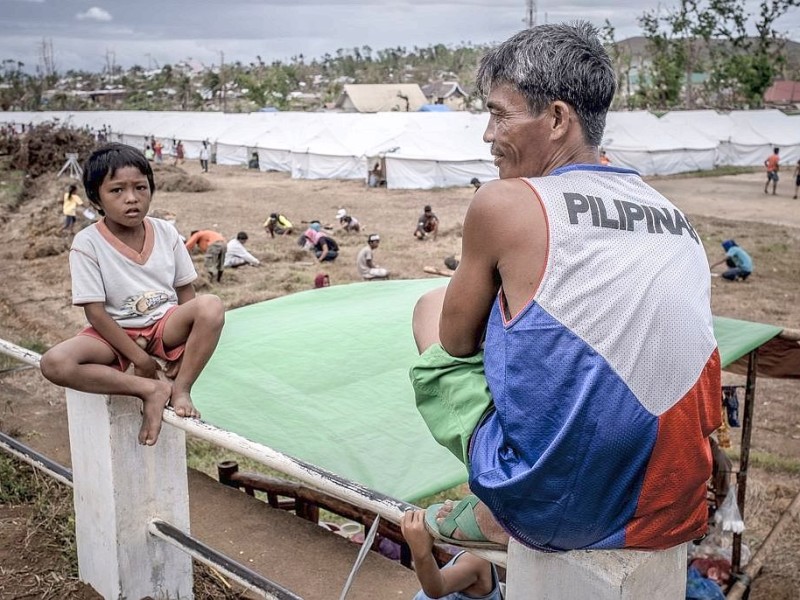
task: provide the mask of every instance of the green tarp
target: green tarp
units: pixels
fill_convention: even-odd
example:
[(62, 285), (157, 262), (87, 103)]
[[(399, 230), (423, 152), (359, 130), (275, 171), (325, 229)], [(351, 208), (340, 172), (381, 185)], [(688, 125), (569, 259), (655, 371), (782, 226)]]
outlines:
[(781, 333), (782, 328), (770, 325), (721, 317), (714, 317), (714, 331), (720, 351), (722, 368), (726, 368), (738, 359), (750, 353)]
[(358, 283), (312, 290), (228, 311), (220, 343), (192, 392), (205, 421), (287, 454), (316, 465), (395, 498), (412, 501), (466, 481), (466, 471), (463, 465), (432, 439), (415, 406), (408, 370), (417, 353), (411, 331), (411, 316), (415, 302), (424, 292), (447, 283), (444, 279)]
[[(413, 501), (466, 481), (466, 469), (449, 452), (435, 443), (416, 410), (407, 370), (417, 354), (411, 332), (411, 317), (414, 304), (422, 293), (447, 283), (444, 279), (360, 283), (312, 290), (229, 311), (219, 346), (195, 387), (193, 395), (206, 421), (393, 497)], [(723, 363), (725, 367), (781, 332), (778, 327), (715, 317), (714, 323)]]

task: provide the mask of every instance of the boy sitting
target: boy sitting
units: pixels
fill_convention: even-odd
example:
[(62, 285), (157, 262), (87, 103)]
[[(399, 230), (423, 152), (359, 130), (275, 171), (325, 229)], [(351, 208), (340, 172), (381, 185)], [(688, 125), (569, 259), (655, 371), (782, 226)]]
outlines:
[[(54, 384), (89, 393), (131, 395), (143, 400), (143, 419), (138, 439), (141, 444), (152, 445), (157, 442), (164, 406), (171, 405), (180, 417), (200, 417), (191, 400), (191, 388), (216, 347), (224, 321), (224, 309), (219, 297), (208, 295), (196, 297), (192, 282), (197, 277), (190, 257), (175, 228), (165, 221), (146, 217), (155, 189), (152, 168), (143, 154), (130, 146), (114, 143), (95, 150), (85, 164), (83, 182), (87, 197), (103, 218), (76, 234), (70, 253), (73, 304), (83, 307), (89, 325), (76, 336), (58, 344), (43, 356), (40, 364), (43, 375)], [(161, 367), (154, 356), (168, 362), (166, 375), (174, 381), (159, 379)]]

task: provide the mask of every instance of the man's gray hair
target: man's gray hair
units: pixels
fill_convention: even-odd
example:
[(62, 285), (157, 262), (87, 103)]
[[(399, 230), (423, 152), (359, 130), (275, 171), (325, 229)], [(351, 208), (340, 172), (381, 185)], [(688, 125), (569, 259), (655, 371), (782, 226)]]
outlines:
[(495, 84), (510, 83), (526, 98), (530, 112), (537, 116), (553, 102), (559, 100), (567, 103), (573, 107), (582, 126), (587, 143), (593, 146), (600, 146), (606, 115), (616, 90), (616, 81), (613, 66), (597, 35), (597, 31), (589, 22), (582, 21), (572, 24), (549, 24), (537, 26), (520, 32), (490, 51), (482, 58), (477, 75), (477, 86), (482, 95), (487, 96)]

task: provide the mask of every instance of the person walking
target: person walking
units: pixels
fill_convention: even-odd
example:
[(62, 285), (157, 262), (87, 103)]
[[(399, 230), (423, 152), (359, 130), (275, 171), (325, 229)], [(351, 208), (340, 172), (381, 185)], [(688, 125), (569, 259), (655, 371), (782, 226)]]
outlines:
[(207, 141), (203, 141), (202, 146), (200, 150), (199, 156), (202, 172), (208, 173), (209, 169), (209, 150)]
[(780, 148), (775, 147), (772, 155), (769, 156), (764, 162), (766, 169), (767, 180), (765, 184), (764, 193), (767, 194), (770, 182), (772, 182), (772, 194), (776, 196), (776, 187), (779, 180), (779, 174), (778, 176), (780, 159), (779, 154)]
[(85, 203), (77, 193), (77, 186), (71, 183), (63, 198), (62, 211), (66, 218), (60, 232), (72, 235), (75, 222), (76, 222), (77, 208)]

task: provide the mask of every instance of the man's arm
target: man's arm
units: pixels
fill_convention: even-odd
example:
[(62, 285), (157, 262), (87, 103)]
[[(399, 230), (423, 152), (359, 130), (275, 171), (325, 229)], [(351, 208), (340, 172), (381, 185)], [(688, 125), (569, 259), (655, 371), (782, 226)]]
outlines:
[(523, 308), (535, 292), (543, 275), (547, 254), (547, 225), (542, 207), (528, 183), (520, 179), (504, 179), (485, 183), (474, 195), (464, 221), (461, 261), (454, 273), (446, 292), (440, 325), (441, 344), (447, 352), (454, 356), (470, 356), (480, 349), (491, 308), (502, 282), (504, 298), (512, 315)]
[(200, 237), (200, 233), (199, 231), (191, 235), (187, 241), (186, 239), (185, 245), (186, 249), (190, 252), (194, 249), (197, 244)]
[(157, 372), (160, 368), (157, 362), (133, 341), (125, 332), (110, 316), (106, 311), (103, 302), (94, 302), (83, 305), (85, 315), (89, 323), (103, 338), (107, 342), (121, 354), (133, 363), (135, 368), (135, 374), (142, 377), (155, 378)]
[(490, 227), (493, 212), (491, 186), (485, 186), (476, 192), (465, 217), (462, 241), (462, 259), (449, 284), (445, 295), (439, 327), (441, 344), (446, 351), (453, 356), (468, 356), (474, 354), (480, 349), (492, 303), (500, 287), (500, 281), (497, 269), (498, 257), (495, 247), (496, 243), (492, 238), (495, 234)]
[(327, 255), (329, 250), (327, 243), (323, 240), (322, 242), (321, 240), (321, 252), (318, 258), (318, 263), (322, 263), (324, 259)]

